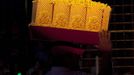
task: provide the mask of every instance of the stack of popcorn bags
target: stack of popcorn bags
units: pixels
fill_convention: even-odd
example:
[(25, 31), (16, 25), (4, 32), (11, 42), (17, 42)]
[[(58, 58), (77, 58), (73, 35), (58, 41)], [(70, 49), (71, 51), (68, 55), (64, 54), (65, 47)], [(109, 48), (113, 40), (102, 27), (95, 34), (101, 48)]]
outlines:
[(104, 30), (108, 30), (108, 26), (109, 20), (111, 9), (109, 5), (99, 2), (97, 2), (89, 0), (36, 0), (34, 1), (33, 2), (33, 16), (32, 25), (39, 26), (44, 26), (58, 28), (70, 29), (77, 30), (87, 31), (98, 32), (102, 29)]

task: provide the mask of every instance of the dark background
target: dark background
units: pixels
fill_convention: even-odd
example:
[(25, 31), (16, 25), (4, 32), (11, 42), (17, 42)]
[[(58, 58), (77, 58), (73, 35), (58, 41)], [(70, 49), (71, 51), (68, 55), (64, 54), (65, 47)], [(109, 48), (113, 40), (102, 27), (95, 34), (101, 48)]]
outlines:
[[(1, 16), (0, 31), (0, 55), (1, 61), (5, 61), (8, 63), (12, 64), (17, 63), (19, 67), (26, 69), (27, 69), (35, 63), (36, 59), (34, 59), (34, 52), (31, 48), (31, 43), (34, 43), (30, 40), (29, 35), (28, 24), (29, 24), (31, 20), (31, 16), (32, 0), (1, 0), (0, 9)], [(109, 29), (111, 32), (111, 38), (113, 45), (113, 68), (115, 73), (123, 75), (121, 74), (125, 73), (132, 72), (134, 68), (134, 59), (133, 61), (134, 53), (134, 40), (133, 36), (134, 30), (134, 1), (132, 0), (95, 0), (98, 1), (102, 1), (100, 2), (108, 3), (112, 8), (112, 12), (111, 16)], [(88, 70), (88, 62), (90, 60), (85, 60), (84, 58), (90, 58), (91, 57), (85, 56), (90, 54), (94, 56), (94, 52), (89, 52), (87, 49), (87, 53), (83, 58), (83, 64), (85, 64), (81, 66), (83, 70)], [(13, 53), (16, 53), (14, 56)], [(87, 65), (85, 66), (84, 66), (86, 63)], [(119, 58), (116, 57), (121, 57)]]

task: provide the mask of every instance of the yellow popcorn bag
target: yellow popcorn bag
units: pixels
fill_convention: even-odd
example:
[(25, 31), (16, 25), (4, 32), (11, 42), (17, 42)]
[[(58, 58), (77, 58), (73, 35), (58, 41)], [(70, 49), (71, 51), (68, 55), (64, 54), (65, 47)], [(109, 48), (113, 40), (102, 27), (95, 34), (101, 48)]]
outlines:
[(47, 25), (51, 24), (53, 11), (53, 5), (51, 0), (37, 0), (37, 8), (36, 13), (35, 24), (40, 25), (49, 26)]
[(101, 28), (101, 24), (103, 17), (102, 13), (103, 15), (103, 11), (100, 6), (99, 3), (95, 2), (91, 2), (87, 7), (87, 11), (86, 20), (86, 30), (95, 32), (99, 32)]
[(84, 3), (72, 3), (71, 8), (70, 17), (69, 28), (77, 30), (84, 30), (85, 29), (85, 25), (86, 11), (86, 7)]
[(108, 29), (109, 24), (109, 20), (110, 16), (111, 8), (112, 7), (108, 6), (104, 8), (103, 15), (102, 28), (102, 29), (107, 31)]
[(67, 0), (56, 0), (54, 6), (53, 20), (52, 25), (53, 27), (64, 28), (68, 28), (69, 19), (70, 5), (69, 1)]

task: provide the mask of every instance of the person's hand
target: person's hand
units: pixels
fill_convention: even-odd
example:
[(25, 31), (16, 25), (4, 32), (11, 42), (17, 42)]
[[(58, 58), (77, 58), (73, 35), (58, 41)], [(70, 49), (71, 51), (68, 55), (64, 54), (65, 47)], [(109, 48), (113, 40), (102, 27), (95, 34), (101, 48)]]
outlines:
[(112, 49), (112, 47), (110, 37), (110, 32), (105, 31), (101, 31), (99, 34), (99, 43), (98, 48), (102, 51), (111, 51)]
[(110, 37), (110, 32), (105, 31), (101, 31), (99, 35), (99, 42), (100, 42), (98, 46), (99, 50), (100, 48), (101, 54), (100, 67), (100, 71), (99, 75), (111, 75), (112, 73), (112, 47)]

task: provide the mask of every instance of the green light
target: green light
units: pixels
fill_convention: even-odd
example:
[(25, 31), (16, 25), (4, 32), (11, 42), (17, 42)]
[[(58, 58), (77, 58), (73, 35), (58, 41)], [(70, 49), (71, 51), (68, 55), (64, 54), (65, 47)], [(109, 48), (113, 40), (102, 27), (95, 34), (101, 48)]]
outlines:
[(18, 72), (17, 75), (22, 75), (22, 73), (20, 72)]

